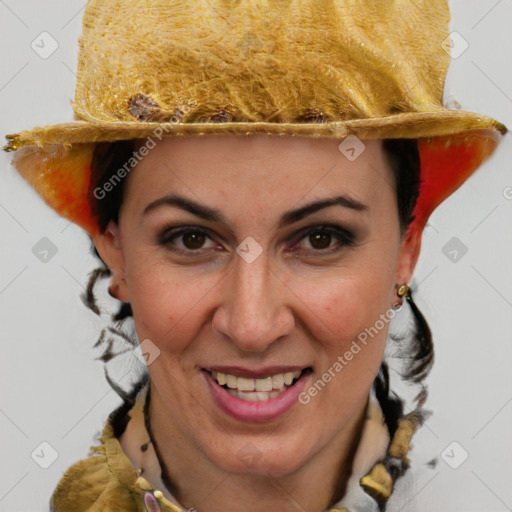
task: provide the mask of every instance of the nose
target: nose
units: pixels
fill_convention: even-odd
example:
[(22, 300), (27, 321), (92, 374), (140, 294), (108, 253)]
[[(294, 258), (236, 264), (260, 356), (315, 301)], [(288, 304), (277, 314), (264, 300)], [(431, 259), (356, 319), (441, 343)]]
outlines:
[(244, 351), (259, 352), (265, 351), (271, 344), (292, 332), (295, 324), (294, 316), (290, 307), (289, 299), (293, 295), (285, 283), (279, 277), (279, 272), (270, 268), (267, 256), (264, 252), (255, 261), (248, 263), (242, 258), (237, 256), (234, 265), (223, 280), (220, 302), (213, 316), (212, 324), (214, 329), (229, 339)]

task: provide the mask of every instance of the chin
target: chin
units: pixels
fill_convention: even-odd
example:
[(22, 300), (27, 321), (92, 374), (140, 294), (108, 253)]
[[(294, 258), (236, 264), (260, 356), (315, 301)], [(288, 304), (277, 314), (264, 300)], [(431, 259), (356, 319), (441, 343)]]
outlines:
[(296, 445), (285, 447), (280, 443), (276, 443), (278, 447), (255, 441), (246, 440), (246, 442), (232, 443), (231, 449), (235, 447), (234, 451), (224, 452), (212, 454), (212, 459), (217, 466), (229, 473), (257, 475), (264, 477), (282, 477), (295, 472), (305, 464), (307, 456), (304, 445), (298, 449)]

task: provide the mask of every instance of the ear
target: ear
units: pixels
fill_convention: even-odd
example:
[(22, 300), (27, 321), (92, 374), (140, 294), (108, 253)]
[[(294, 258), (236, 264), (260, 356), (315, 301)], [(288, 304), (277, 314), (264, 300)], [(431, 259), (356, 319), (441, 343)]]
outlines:
[(105, 232), (94, 235), (93, 240), (100, 257), (110, 270), (111, 274), (111, 281), (109, 289), (109, 293), (116, 298), (125, 302), (129, 302), (128, 296), (128, 292), (124, 275), (124, 258), (120, 238), (119, 227), (115, 222), (110, 221)]
[(418, 260), (421, 248), (422, 234), (422, 230), (415, 230), (415, 231), (407, 233), (403, 240), (401, 247), (396, 273), (396, 283), (401, 284), (408, 284), (411, 279)]

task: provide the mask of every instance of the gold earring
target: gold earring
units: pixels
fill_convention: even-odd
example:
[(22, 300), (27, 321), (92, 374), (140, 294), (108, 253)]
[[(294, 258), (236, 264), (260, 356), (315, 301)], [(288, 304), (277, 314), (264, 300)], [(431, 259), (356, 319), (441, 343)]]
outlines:
[(395, 287), (397, 294), (400, 299), (399, 301), (393, 304), (393, 308), (395, 309), (399, 309), (402, 305), (403, 301), (402, 297), (405, 296), (407, 300), (408, 297), (409, 299), (409, 293), (410, 289), (408, 285), (405, 283), (401, 284), (396, 284)]
[(409, 295), (410, 289), (408, 285), (405, 283), (401, 284), (396, 284), (396, 288), (398, 296), (401, 297), (406, 296), (406, 299)]

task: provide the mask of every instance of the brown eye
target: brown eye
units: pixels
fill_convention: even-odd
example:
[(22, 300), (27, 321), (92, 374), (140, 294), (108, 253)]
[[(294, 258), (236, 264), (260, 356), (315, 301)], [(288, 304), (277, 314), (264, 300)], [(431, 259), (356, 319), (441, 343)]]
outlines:
[(329, 247), (332, 241), (332, 237), (330, 233), (323, 231), (319, 231), (313, 233), (309, 235), (309, 240), (312, 247), (316, 249), (325, 249)]
[[(202, 229), (194, 227), (183, 227), (164, 231), (158, 240), (159, 244), (174, 252), (189, 253), (199, 253), (199, 250), (204, 249), (216, 249), (218, 246), (207, 233)], [(210, 244), (208, 247), (208, 241)]]
[(298, 238), (299, 244), (294, 244), (294, 248), (305, 249), (310, 253), (317, 253), (319, 256), (328, 254), (342, 250), (344, 248), (354, 246), (356, 241), (356, 237), (353, 232), (336, 225), (321, 225), (301, 231)]
[(205, 243), (206, 237), (203, 233), (191, 232), (182, 235), (183, 245), (188, 249), (200, 249), (203, 245)]

